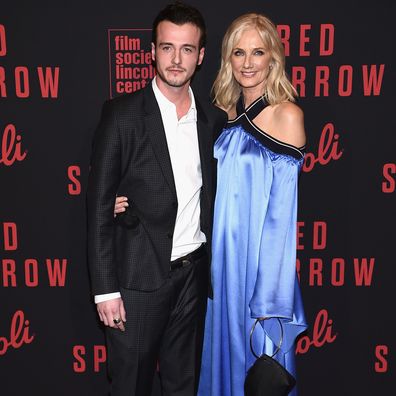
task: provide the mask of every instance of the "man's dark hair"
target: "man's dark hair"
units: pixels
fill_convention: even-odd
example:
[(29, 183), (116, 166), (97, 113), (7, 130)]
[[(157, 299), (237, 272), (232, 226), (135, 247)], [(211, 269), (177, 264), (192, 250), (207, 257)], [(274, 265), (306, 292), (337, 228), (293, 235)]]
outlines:
[(160, 22), (164, 21), (168, 21), (180, 26), (184, 24), (188, 23), (192, 24), (196, 26), (200, 29), (201, 33), (199, 44), (199, 49), (206, 46), (206, 28), (204, 20), (202, 14), (195, 8), (180, 1), (177, 1), (168, 5), (162, 10), (158, 14), (153, 23), (152, 34), (152, 41), (156, 46), (157, 34), (157, 28)]

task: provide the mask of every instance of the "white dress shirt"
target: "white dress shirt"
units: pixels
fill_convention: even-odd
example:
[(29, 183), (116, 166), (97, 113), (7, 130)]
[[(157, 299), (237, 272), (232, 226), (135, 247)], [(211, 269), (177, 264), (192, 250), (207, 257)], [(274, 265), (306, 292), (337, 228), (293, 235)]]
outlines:
[[(155, 77), (152, 82), (152, 88), (159, 106), (164, 127), (170, 157), (177, 195), (178, 207), (172, 243), (171, 262), (196, 250), (202, 243), (206, 242), (206, 237), (200, 227), (200, 195), (202, 184), (202, 178), (197, 129), (197, 114), (194, 96), (191, 87), (189, 87), (189, 94), (191, 102), (190, 108), (184, 116), (178, 119), (175, 105), (164, 96), (157, 86)], [(116, 292), (94, 296), (96, 303), (120, 297), (120, 293)]]

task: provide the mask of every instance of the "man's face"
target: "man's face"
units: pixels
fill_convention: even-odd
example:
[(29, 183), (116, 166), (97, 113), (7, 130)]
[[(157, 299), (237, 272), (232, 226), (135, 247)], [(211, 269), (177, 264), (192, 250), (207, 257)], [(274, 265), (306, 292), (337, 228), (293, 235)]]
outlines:
[(204, 48), (199, 49), (200, 29), (191, 23), (187, 23), (179, 26), (168, 21), (161, 21), (157, 27), (157, 42), (156, 46), (152, 42), (152, 56), (156, 63), (157, 74), (161, 81), (169, 86), (174, 87), (181, 87), (189, 83), (195, 71), (197, 66), (201, 64), (204, 56)]

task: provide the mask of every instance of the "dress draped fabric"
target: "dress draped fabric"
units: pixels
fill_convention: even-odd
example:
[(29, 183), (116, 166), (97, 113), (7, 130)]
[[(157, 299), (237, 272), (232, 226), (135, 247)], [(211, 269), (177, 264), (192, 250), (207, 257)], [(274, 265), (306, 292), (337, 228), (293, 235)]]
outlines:
[[(209, 299), (206, 320), (204, 345), (199, 392), (199, 396), (243, 396), (243, 389), (246, 372), (256, 360), (249, 347), (250, 331), (257, 317), (273, 318), (261, 322), (262, 326), (257, 326), (253, 336), (253, 345), (257, 354), (265, 353), (271, 356), (279, 344), (281, 336), (278, 318), (281, 320), (284, 332), (281, 347), (275, 358), (295, 377), (295, 338), (307, 328), (305, 319), (296, 270), (296, 236), (298, 176), (303, 162), (303, 148), (298, 148), (280, 141), (260, 130), (254, 123), (254, 118), (268, 105), (263, 98), (259, 98), (245, 110), (241, 99), (237, 105), (237, 118), (228, 122), (215, 144), (215, 157), (218, 161), (218, 181), (215, 205), (212, 254), (212, 272), (213, 300)], [(289, 395), (297, 395), (296, 387)]]

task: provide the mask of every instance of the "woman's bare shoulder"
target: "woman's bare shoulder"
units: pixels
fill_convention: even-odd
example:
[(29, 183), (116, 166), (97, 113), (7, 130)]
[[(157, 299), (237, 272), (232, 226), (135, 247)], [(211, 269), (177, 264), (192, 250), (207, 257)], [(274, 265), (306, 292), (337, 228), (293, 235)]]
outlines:
[(281, 137), (281, 140), (296, 147), (303, 147), (306, 141), (304, 125), (304, 115), (299, 106), (291, 102), (283, 102), (274, 106), (273, 115), (273, 124), (277, 131)]

